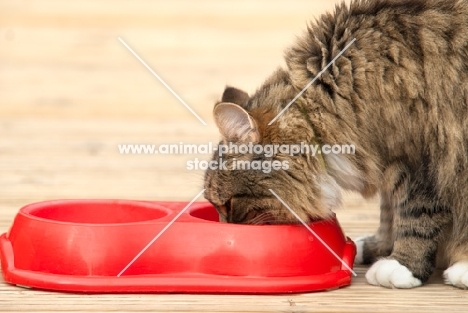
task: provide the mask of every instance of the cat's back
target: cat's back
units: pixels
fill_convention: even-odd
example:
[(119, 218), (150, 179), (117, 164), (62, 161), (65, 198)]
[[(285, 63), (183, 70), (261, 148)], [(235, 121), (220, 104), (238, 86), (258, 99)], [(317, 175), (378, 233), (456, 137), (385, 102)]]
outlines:
[(353, 0), (348, 6), (344, 3), (337, 5), (334, 12), (321, 15), (316, 21), (309, 24), (306, 33), (286, 52), (286, 60), (291, 70), (300, 69), (305, 63), (309, 72), (319, 72), (346, 44), (355, 38), (357, 43), (353, 46), (366, 54), (377, 57), (382, 56), (390, 58), (394, 63), (399, 64), (398, 56), (392, 55), (392, 51), (400, 49), (410, 57), (422, 61), (422, 58), (438, 54), (466, 54), (468, 39), (468, 0)]
[[(349, 28), (349, 35), (366, 37), (366, 33), (380, 34), (382, 38), (410, 45), (415, 53), (423, 54), (429, 52), (436, 52), (443, 53), (450, 48), (454, 49), (466, 46), (468, 35), (468, 1), (463, 0), (357, 0), (352, 1), (349, 8), (344, 5), (337, 7), (335, 15), (327, 22), (327, 18), (321, 19), (325, 24), (330, 22), (335, 25), (336, 29), (344, 29)], [(328, 34), (337, 40), (340, 34), (336, 32)], [(434, 44), (441, 44), (440, 49), (434, 49)]]
[[(388, 100), (403, 97), (414, 99), (420, 98), (430, 101), (441, 101), (443, 97), (449, 95), (455, 98), (464, 94), (462, 84), (468, 89), (468, 1), (464, 0), (354, 0), (349, 5), (343, 4), (336, 7), (335, 12), (322, 15), (318, 20), (310, 24), (306, 32), (286, 53), (286, 59), (293, 83), (300, 88), (305, 85), (314, 77), (350, 42), (356, 40), (345, 55), (337, 59), (331, 70), (321, 76), (319, 84), (346, 97), (345, 92), (362, 94), (363, 98), (388, 95)], [(353, 71), (348, 71), (351, 62)]]
[[(453, 146), (464, 146), (468, 127), (468, 1), (462, 0), (357, 0), (348, 5), (343, 4), (336, 7), (335, 12), (323, 15), (316, 21), (310, 24), (306, 32), (286, 53), (286, 59), (292, 83), (299, 91), (320, 73), (320, 77), (315, 84), (308, 88), (304, 95), (310, 99), (311, 106), (320, 106), (322, 111), (346, 121), (347, 125), (351, 123), (359, 125), (360, 133), (368, 134), (369, 146), (383, 146), (382, 151), (393, 151), (393, 155), (412, 154), (416, 156), (429, 145), (440, 144), (445, 150), (447, 141)], [(322, 69), (328, 64), (354, 39), (353, 44), (326, 71), (321, 73)], [(417, 150), (410, 152), (406, 151), (405, 141), (413, 143)], [(392, 145), (387, 147), (378, 143), (387, 142), (390, 137), (399, 139)], [(434, 147), (434, 151), (442, 151), (441, 147)], [(451, 154), (455, 159), (459, 152)]]

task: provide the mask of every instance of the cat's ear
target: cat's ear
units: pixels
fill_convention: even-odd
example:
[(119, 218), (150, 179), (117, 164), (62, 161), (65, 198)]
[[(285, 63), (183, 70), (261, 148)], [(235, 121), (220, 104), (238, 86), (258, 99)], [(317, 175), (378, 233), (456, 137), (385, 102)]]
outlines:
[(224, 140), (228, 142), (260, 142), (260, 137), (256, 122), (245, 110), (235, 103), (221, 102), (216, 105), (213, 112), (215, 122)]
[(221, 102), (227, 102), (236, 104), (244, 108), (245, 108), (249, 99), (249, 95), (245, 92), (239, 89), (233, 87), (227, 86), (226, 87), (222, 96)]

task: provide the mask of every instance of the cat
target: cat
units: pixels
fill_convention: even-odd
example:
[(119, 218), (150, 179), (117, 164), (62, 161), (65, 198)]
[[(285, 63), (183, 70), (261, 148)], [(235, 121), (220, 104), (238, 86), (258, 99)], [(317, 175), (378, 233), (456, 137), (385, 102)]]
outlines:
[[(289, 168), (266, 172), (259, 170), (224, 170), (208, 169), (205, 173), (205, 197), (217, 208), (222, 220), (233, 223), (255, 224), (260, 223), (280, 224), (297, 223), (297, 218), (271, 193), (270, 188), (305, 221), (327, 218), (341, 203), (341, 189), (356, 191), (365, 197), (380, 196), (380, 227), (374, 235), (357, 239), (356, 263), (373, 264), (366, 274), (367, 283), (392, 288), (412, 288), (422, 285), (435, 270), (437, 253), (444, 255), (448, 262), (444, 275), (446, 283), (464, 289), (468, 288), (468, 2), (461, 0), (355, 0), (348, 4), (337, 5), (334, 13), (322, 15), (316, 22), (310, 24), (305, 32), (285, 53), (286, 67), (277, 69), (252, 96), (235, 87), (226, 87), (220, 102), (215, 105), (213, 115), (222, 137), (220, 144), (296, 144), (302, 142), (320, 144), (354, 144), (355, 154), (325, 154), (313, 156), (305, 152), (292, 156), (282, 152), (270, 158), (255, 154), (226, 153), (223, 157), (216, 153), (212, 159), (232, 164), (236, 160), (271, 159), (289, 162)], [(349, 44), (349, 48), (289, 107), (275, 120), (277, 116), (320, 71)]]

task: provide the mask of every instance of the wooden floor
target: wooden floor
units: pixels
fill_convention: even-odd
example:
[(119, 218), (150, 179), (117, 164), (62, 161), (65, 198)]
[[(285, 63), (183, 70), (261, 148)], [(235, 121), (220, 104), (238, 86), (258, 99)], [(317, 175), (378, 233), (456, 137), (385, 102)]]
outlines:
[[(282, 51), (305, 27), (305, 21), (333, 7), (335, 1), (271, 1), (267, 0), (249, 1), (90, 1), (1, 1), (0, 5), (0, 232), (7, 232), (19, 207), (35, 201), (64, 198), (105, 198), (191, 200), (202, 188), (203, 171), (187, 171), (185, 162), (195, 157), (204, 158), (209, 156), (120, 155), (116, 145), (127, 143), (205, 143), (218, 140), (218, 135), (211, 118), (211, 109), (226, 84), (238, 86), (252, 92), (275, 67), (283, 64)], [(442, 284), (440, 273), (436, 273), (425, 287), (413, 290), (388, 290), (367, 285), (364, 276), (366, 268), (357, 267), (357, 276), (350, 287), (329, 292), (278, 296), (202, 295), (79, 295), (28, 290), (0, 282), (0, 312), (33, 312), (52, 311), (83, 312), (115, 311), (184, 312), (466, 312), (468, 305), (468, 293)], [(367, 202), (350, 193), (338, 217), (347, 234), (352, 237), (372, 232), (378, 224), (377, 199)], [(153, 77), (118, 40), (119, 35), (209, 124), (204, 126)]]

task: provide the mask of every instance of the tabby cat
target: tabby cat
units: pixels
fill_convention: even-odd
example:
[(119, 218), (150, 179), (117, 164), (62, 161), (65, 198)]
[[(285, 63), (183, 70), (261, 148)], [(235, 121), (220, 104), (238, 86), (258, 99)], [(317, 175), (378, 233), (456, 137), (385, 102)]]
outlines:
[[(325, 14), (309, 25), (306, 32), (285, 53), (287, 69), (277, 69), (252, 96), (236, 88), (227, 87), (220, 102), (214, 106), (214, 118), (223, 138), (222, 143), (288, 144), (292, 143), (351, 144), (355, 145), (355, 154), (325, 154), (313, 156), (309, 153), (294, 155), (279, 153), (270, 158), (259, 154), (228, 153), (221, 157), (230, 165), (236, 160), (271, 160), (288, 161), (290, 168), (270, 171), (210, 169), (205, 174), (205, 197), (216, 206), (222, 219), (234, 223), (298, 223), (296, 219), (268, 189), (271, 189), (305, 221), (326, 218), (341, 202), (340, 188), (358, 192), (365, 197), (380, 195), (380, 226), (375, 235), (357, 239), (357, 263), (373, 264), (366, 274), (368, 283), (393, 288), (412, 288), (422, 285), (435, 270), (437, 254), (443, 255), (448, 263), (444, 275), (446, 283), (462, 288), (468, 287), (468, 2), (463, 0), (355, 0), (348, 6), (344, 4), (337, 6), (333, 14)], [(350, 43), (349, 47), (276, 121), (268, 125), (322, 69)], [(220, 160), (216, 153), (213, 160)]]

